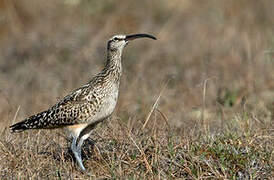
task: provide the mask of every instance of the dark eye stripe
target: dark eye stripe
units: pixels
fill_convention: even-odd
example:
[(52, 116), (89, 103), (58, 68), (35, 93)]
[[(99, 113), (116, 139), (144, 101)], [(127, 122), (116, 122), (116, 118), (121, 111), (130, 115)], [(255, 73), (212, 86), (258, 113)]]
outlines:
[(114, 39), (115, 41), (119, 40), (123, 40), (117, 37), (114, 37)]

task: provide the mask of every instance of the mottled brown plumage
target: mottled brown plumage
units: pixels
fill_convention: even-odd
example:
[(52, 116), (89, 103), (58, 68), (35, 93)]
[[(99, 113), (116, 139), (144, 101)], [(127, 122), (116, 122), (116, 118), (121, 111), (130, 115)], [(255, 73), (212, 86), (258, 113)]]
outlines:
[(122, 72), (121, 58), (123, 49), (127, 43), (131, 40), (142, 37), (146, 37), (156, 39), (155, 37), (147, 34), (137, 34), (133, 35), (116, 35), (108, 41), (107, 52), (107, 61), (103, 70), (94, 77), (93, 77), (91, 81), (79, 88), (75, 90), (65, 97), (59, 102), (47, 110), (39, 113), (11, 126), (11, 130), (14, 132), (18, 132), (29, 129), (42, 129), (66, 127), (69, 129), (73, 137), (71, 148), (82, 171), (86, 170), (85, 169), (82, 163), (81, 152), (81, 147), (83, 142), (90, 134), (92, 129), (99, 123), (111, 115), (115, 108), (117, 101), (119, 89), (120, 79)]

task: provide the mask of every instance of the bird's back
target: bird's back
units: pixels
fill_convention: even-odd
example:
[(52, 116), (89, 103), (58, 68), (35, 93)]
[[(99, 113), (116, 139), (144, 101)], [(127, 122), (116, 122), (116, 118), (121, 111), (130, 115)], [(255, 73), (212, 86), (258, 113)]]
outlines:
[(100, 73), (93, 78), (90, 82), (72, 92), (56, 104), (47, 110), (39, 113), (28, 118), (12, 126), (11, 125), (11, 130), (15, 132), (30, 129), (38, 129), (57, 128), (70, 125), (78, 124), (91, 123), (102, 120), (111, 115), (115, 108), (118, 96), (119, 86), (119, 81), (112, 80), (112, 78), (107, 75)]

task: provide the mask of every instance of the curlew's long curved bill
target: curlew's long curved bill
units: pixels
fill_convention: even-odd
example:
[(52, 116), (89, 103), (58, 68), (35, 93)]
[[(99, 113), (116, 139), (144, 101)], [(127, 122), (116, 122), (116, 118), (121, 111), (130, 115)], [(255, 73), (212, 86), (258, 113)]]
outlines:
[(127, 41), (133, 40), (139, 38), (150, 38), (156, 40), (157, 40), (157, 38), (149, 34), (133, 34), (131, 35), (127, 35), (125, 39)]

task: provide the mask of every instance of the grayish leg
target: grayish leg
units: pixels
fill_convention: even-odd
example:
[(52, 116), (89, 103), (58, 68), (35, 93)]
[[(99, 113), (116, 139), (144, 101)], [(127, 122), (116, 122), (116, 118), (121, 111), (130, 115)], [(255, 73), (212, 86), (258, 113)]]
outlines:
[(84, 166), (83, 166), (81, 154), (81, 146), (79, 149), (77, 145), (76, 147), (77, 138), (73, 136), (73, 140), (71, 145), (71, 149), (74, 155), (79, 166), (82, 171), (85, 171), (86, 170)]
[(82, 136), (78, 142), (78, 144), (76, 146), (76, 151), (80, 160), (80, 163), (78, 163), (81, 168), (82, 171), (85, 171), (85, 169), (82, 163), (81, 149), (82, 149), (83, 142), (88, 138), (91, 133), (91, 132), (87, 134), (83, 136)]
[(77, 151), (81, 152), (81, 148), (83, 144), (84, 141), (90, 136), (91, 132), (91, 130), (89, 133), (81, 137), (80, 140), (79, 139), (76, 149), (77, 147)]
[(71, 145), (71, 149), (74, 154), (74, 155), (81, 170), (84, 171), (86, 170), (84, 166), (83, 165), (81, 153), (81, 149), (84, 141), (90, 136), (91, 132), (96, 126), (98, 123), (102, 121), (103, 120), (99, 121), (98, 121), (89, 125), (81, 131), (78, 137), (73, 137), (73, 140)]

